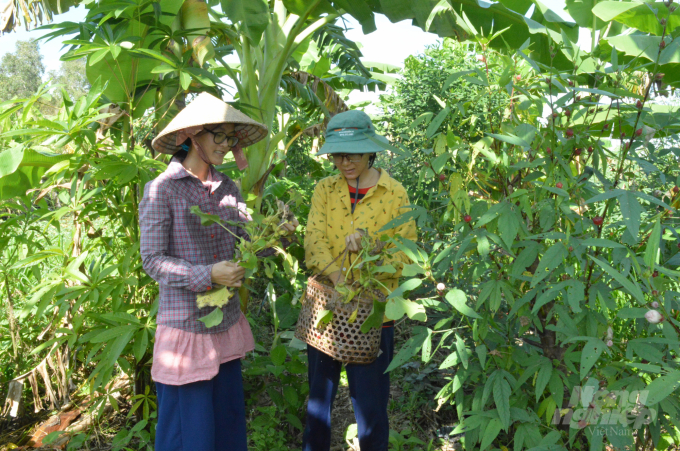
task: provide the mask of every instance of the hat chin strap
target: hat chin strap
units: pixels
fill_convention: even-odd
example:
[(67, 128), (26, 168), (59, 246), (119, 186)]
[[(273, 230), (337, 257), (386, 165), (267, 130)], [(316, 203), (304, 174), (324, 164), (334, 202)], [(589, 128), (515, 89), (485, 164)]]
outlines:
[(213, 165), (207, 157), (203, 148), (199, 144), (195, 138), (194, 136), (190, 136), (191, 142), (192, 140), (193, 145), (197, 152), (199, 157), (207, 164), (211, 167)]
[(241, 146), (238, 144), (232, 148), (232, 153), (234, 157), (236, 163), (240, 171), (242, 171), (248, 167), (248, 162), (246, 158), (245, 154)]
[[(233, 147), (232, 146), (231, 150), (238, 168), (242, 171), (248, 167), (248, 162), (245, 156), (245, 153), (240, 145), (237, 145)], [(194, 136), (189, 136), (199, 156), (204, 162), (210, 166), (214, 165), (209, 161), (203, 148), (198, 143), (194, 138)]]

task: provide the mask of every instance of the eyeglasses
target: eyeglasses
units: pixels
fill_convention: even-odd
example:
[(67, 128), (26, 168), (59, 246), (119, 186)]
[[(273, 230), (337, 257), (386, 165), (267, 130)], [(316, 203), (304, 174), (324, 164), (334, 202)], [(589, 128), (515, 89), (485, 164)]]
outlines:
[(235, 136), (229, 136), (223, 132), (215, 132), (209, 129), (205, 128), (203, 129), (213, 135), (213, 139), (215, 144), (222, 144), (226, 139), (228, 147), (234, 147), (239, 142), (239, 138)]
[(332, 158), (333, 158), (336, 164), (342, 164), (345, 159), (349, 162), (352, 163), (356, 163), (360, 162), (363, 158), (365, 154), (332, 154)]

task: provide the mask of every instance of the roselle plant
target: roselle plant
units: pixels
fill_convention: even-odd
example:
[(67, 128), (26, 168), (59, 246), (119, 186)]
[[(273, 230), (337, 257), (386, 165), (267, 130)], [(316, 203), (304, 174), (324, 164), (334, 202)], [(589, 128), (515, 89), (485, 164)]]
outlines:
[[(489, 37), (475, 32), (475, 50), (484, 56), (477, 69), (449, 74), (446, 85), (460, 79), (486, 88), (480, 96), (508, 96), (497, 110), (489, 112), (484, 130), (460, 130), (457, 136), (439, 125), (475, 104), (479, 98), (455, 100), (424, 120), (434, 153), (422, 176), (433, 190), (412, 198), (413, 207), (401, 220), (416, 219), (423, 234), (420, 243), (398, 242), (415, 264), (404, 271), (403, 292), (411, 290), (411, 301), (427, 309), (427, 326), (414, 329), (388, 369), (394, 370), (419, 351), (423, 362), (437, 362), (441, 373), (438, 411), (454, 410), (457, 421), (452, 434), (462, 434), (464, 449), (619, 449), (664, 449), (680, 440), (675, 425), (680, 424), (679, 364), (680, 242), (679, 148), (674, 147), (680, 127), (677, 104), (664, 105), (668, 76), (671, 36), (666, 20), (641, 56), (626, 39), (641, 43), (637, 36), (603, 37), (593, 53), (585, 53), (566, 35), (553, 35), (551, 65), (534, 61), (529, 44), (505, 55), (489, 50)], [(410, 157), (409, 140), (402, 137), (393, 150)], [(628, 26), (640, 25), (634, 18), (613, 15)], [(660, 3), (658, 18), (674, 13)], [(604, 1), (592, 13), (604, 15)], [(640, 6), (647, 18), (651, 12)]]
[[(251, 278), (262, 268), (270, 280), (277, 265), (271, 261), (271, 256), (260, 256), (262, 252), (268, 249), (274, 249), (276, 253), (284, 257), (286, 272), (288, 276), (294, 278), (298, 268), (297, 261), (292, 255), (286, 252), (281, 244), (281, 240), (287, 232), (280, 225), (294, 218), (287, 205), (279, 201), (277, 213), (267, 216), (259, 213), (251, 212), (251, 220), (247, 222), (224, 221), (219, 216), (202, 212), (199, 206), (194, 206), (189, 210), (199, 217), (203, 226), (217, 224), (236, 238), (234, 257), (234, 261), (246, 269), (245, 279)], [(197, 296), (197, 305), (201, 308), (212, 306), (216, 307), (211, 313), (199, 319), (209, 328), (220, 324), (223, 319), (222, 307), (228, 303), (235, 293), (232, 289), (225, 286), (218, 286)], [(245, 239), (235, 234), (228, 226), (244, 228), (250, 239)]]
[[(356, 255), (348, 252), (342, 254), (343, 261), (347, 260), (347, 273), (349, 278), (342, 281), (334, 287), (342, 296), (343, 303), (347, 304), (359, 297), (373, 300), (372, 312), (361, 325), (361, 332), (366, 333), (372, 328), (378, 328), (382, 327), (385, 312), (386, 304), (379, 294), (381, 289), (390, 291), (381, 281), (381, 276), (388, 274), (393, 274), (397, 271), (394, 266), (390, 264), (383, 265), (384, 258), (394, 249), (386, 246), (386, 241), (372, 239), (363, 229), (358, 229), (362, 233), (361, 242), (362, 247)], [(320, 328), (332, 321), (334, 312), (330, 310), (322, 310), (315, 326)], [(357, 302), (356, 307), (348, 319), (348, 323), (355, 323), (361, 303)], [(327, 281), (328, 285), (332, 285), (331, 281)]]

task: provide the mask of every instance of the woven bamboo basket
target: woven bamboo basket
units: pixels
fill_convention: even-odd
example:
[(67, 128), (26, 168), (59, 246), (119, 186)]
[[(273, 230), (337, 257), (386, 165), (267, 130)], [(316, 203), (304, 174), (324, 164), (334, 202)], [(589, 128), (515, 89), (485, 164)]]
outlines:
[[(343, 363), (366, 364), (373, 362), (377, 357), (379, 351), (381, 331), (373, 328), (367, 333), (361, 333), (361, 326), (371, 313), (374, 299), (368, 294), (362, 294), (346, 304), (342, 300), (342, 295), (331, 286), (319, 281), (314, 277), (310, 277), (308, 283), (296, 329), (295, 336), (302, 341)], [(334, 313), (331, 322), (321, 329), (314, 327), (320, 315), (323, 310), (330, 310)], [(358, 306), (358, 312), (356, 320), (352, 323), (347, 322), (353, 312)], [(374, 292), (380, 301), (385, 301), (384, 295), (380, 292)]]

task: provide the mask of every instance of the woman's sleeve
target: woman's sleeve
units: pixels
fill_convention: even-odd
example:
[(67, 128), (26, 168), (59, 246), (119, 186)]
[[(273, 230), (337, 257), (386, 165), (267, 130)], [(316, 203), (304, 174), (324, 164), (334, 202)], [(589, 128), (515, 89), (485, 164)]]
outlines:
[(145, 188), (145, 193), (139, 207), (140, 226), (141, 230), (140, 249), (144, 269), (146, 273), (160, 284), (177, 288), (182, 288), (195, 292), (201, 292), (209, 290), (212, 286), (211, 275), (212, 265), (193, 265), (185, 260), (167, 255), (168, 246), (172, 225), (171, 209), (168, 204), (162, 188), (157, 183), (149, 182)]
[[(389, 245), (391, 252), (383, 259), (383, 265), (392, 265), (396, 270), (395, 274), (384, 273), (378, 276), (379, 280), (385, 279), (400, 278), (404, 264), (412, 263), (410, 258), (405, 255), (402, 251), (393, 252), (397, 249), (393, 245)], [(394, 228), (392, 237), (398, 235), (413, 242), (417, 241), (417, 232), (415, 220), (410, 220)], [(393, 211), (391, 220), (408, 211), (406, 207), (410, 205), (408, 195), (404, 189), (398, 196), (396, 206)]]
[(304, 241), (306, 264), (309, 269), (314, 269), (316, 273), (327, 267), (323, 274), (327, 275), (340, 270), (340, 266), (337, 262), (331, 263), (334, 259), (331, 253), (329, 241), (327, 235), (327, 218), (326, 214), (327, 196), (325, 188), (321, 182), (316, 187), (312, 199), (312, 203), (308, 219), (306, 235)]

